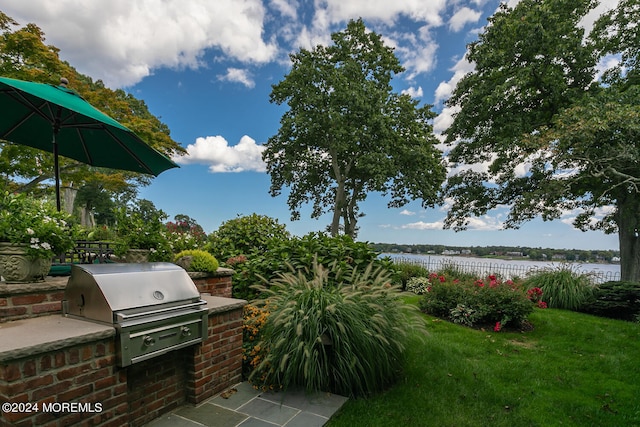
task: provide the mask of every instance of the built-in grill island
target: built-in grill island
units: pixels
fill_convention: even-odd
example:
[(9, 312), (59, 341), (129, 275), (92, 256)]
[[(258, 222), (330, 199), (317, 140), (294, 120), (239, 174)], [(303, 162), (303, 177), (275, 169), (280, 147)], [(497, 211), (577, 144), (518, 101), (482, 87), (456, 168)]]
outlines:
[(169, 263), (113, 263), (72, 265), (62, 306), (64, 316), (115, 326), (117, 332), (116, 343), (116, 364), (123, 367), (164, 354), (170, 351), (202, 342), (207, 336), (208, 308), (187, 272), (179, 266)]

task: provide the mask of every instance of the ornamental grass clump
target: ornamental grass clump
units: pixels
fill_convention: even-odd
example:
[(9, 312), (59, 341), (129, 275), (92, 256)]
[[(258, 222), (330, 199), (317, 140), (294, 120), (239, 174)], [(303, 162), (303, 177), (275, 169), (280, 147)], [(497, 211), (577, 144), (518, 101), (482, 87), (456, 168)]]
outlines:
[[(389, 273), (382, 269), (373, 269), (370, 264), (363, 272), (356, 269), (344, 272), (337, 263), (327, 268), (314, 261), (311, 270), (284, 273), (270, 283), (269, 287), (259, 286), (268, 298), (254, 304), (270, 306), (270, 312), (261, 332), (263, 338), (258, 345), (266, 353), (249, 378), (257, 386), (271, 388), (303, 387), (308, 391), (325, 391), (347, 396), (366, 396), (384, 389), (395, 381), (402, 369), (408, 330), (424, 330), (424, 323), (414, 306), (404, 304), (399, 298), (399, 290), (389, 284)], [(329, 281), (329, 277), (343, 278), (338, 282)]]
[(575, 270), (568, 264), (563, 264), (556, 268), (552, 269), (546, 269), (533, 274), (525, 280), (524, 285), (528, 289), (537, 287), (541, 289), (548, 307), (555, 308), (573, 310), (577, 310), (592, 297), (594, 289), (589, 273), (581, 273)]

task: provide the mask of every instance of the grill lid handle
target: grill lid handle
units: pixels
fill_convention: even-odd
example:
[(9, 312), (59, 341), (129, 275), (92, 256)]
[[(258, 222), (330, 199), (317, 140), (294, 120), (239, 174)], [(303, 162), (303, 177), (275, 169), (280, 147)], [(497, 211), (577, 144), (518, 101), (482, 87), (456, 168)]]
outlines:
[(151, 315), (164, 313), (172, 311), (176, 311), (191, 308), (197, 308), (207, 304), (205, 300), (201, 300), (194, 303), (186, 304), (175, 307), (170, 307), (159, 309), (146, 311), (139, 313), (128, 314), (120, 313), (116, 314), (118, 322), (136, 318), (145, 317)]

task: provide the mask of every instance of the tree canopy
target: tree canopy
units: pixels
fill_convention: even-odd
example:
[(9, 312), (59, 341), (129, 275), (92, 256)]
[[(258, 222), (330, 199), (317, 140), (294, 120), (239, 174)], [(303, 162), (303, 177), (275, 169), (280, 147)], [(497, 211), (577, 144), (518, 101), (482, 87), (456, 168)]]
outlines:
[[(613, 10), (600, 18), (589, 38), (581, 24), (581, 19), (597, 5), (592, 0), (522, 0), (513, 9), (503, 4), (476, 41), (469, 46), (468, 60), (475, 64), (475, 70), (460, 81), (448, 103), (460, 109), (447, 133), (447, 142), (453, 145), (449, 158), (459, 170), (448, 181), (446, 192), (454, 201), (446, 222), (447, 227), (464, 229), (470, 216), (483, 214), (499, 205), (511, 208), (504, 226), (516, 228), (523, 222), (540, 216), (545, 220), (556, 219), (569, 212), (575, 216), (574, 226), (582, 230), (599, 229), (608, 233), (619, 232), (622, 280), (640, 280), (640, 199), (638, 189), (640, 182), (640, 103), (637, 73), (638, 50), (640, 45), (637, 24), (640, 13), (635, 0), (624, 0)], [(598, 64), (612, 54), (621, 61), (598, 81)]]
[(424, 206), (431, 206), (437, 201), (438, 191), (445, 177), (442, 155), (435, 146), (438, 142), (433, 135), (430, 122), (435, 117), (429, 106), (418, 107), (418, 102), (407, 95), (394, 93), (391, 86), (392, 75), (404, 71), (392, 49), (384, 45), (380, 35), (367, 30), (361, 19), (349, 22), (345, 30), (332, 34), (333, 45), (319, 46), (290, 55), (292, 68), (282, 81), (272, 86), (270, 101), (277, 104), (287, 103), (290, 109), (282, 116), (278, 133), (269, 139), (263, 154), (271, 180), (271, 196), (278, 196), (284, 187), (289, 187), (288, 203), (293, 221), (300, 218), (300, 207), (312, 202), (312, 219), (332, 210), (331, 234), (336, 236), (341, 228), (346, 235), (355, 236), (360, 215), (358, 205), (371, 192), (380, 192), (391, 197), (388, 207), (400, 207), (412, 200), (421, 199)]
[[(59, 84), (61, 77), (67, 78), (71, 87), (90, 103), (132, 130), (152, 147), (168, 156), (186, 154), (184, 148), (171, 138), (169, 128), (156, 117), (150, 113), (145, 103), (122, 90), (107, 89), (100, 80), (94, 81), (89, 77), (81, 74), (59, 57), (59, 49), (45, 43), (45, 35), (37, 25), (32, 23), (21, 26), (11, 18), (0, 11), (0, 75), (13, 78), (44, 83)], [(49, 187), (43, 187), (42, 183), (52, 178), (54, 173), (53, 156), (49, 153), (28, 147), (0, 142), (0, 169), (4, 176), (2, 185), (15, 191), (47, 192)], [(130, 172), (91, 167), (71, 159), (60, 157), (60, 167), (63, 187), (78, 189), (87, 186), (83, 200), (87, 201), (96, 199), (86, 193), (93, 191), (132, 195), (131, 190), (140, 185), (148, 185), (150, 177)], [(92, 208), (90, 202), (84, 208)]]

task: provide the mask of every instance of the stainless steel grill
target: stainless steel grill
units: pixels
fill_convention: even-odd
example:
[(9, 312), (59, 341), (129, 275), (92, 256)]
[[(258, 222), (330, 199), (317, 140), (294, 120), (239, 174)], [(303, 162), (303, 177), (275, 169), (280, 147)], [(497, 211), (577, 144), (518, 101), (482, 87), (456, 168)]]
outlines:
[(73, 265), (63, 301), (63, 313), (67, 316), (112, 325), (117, 329), (116, 349), (118, 366), (124, 367), (171, 351), (201, 342), (207, 337), (208, 310), (195, 285), (185, 270), (171, 263), (113, 264)]

